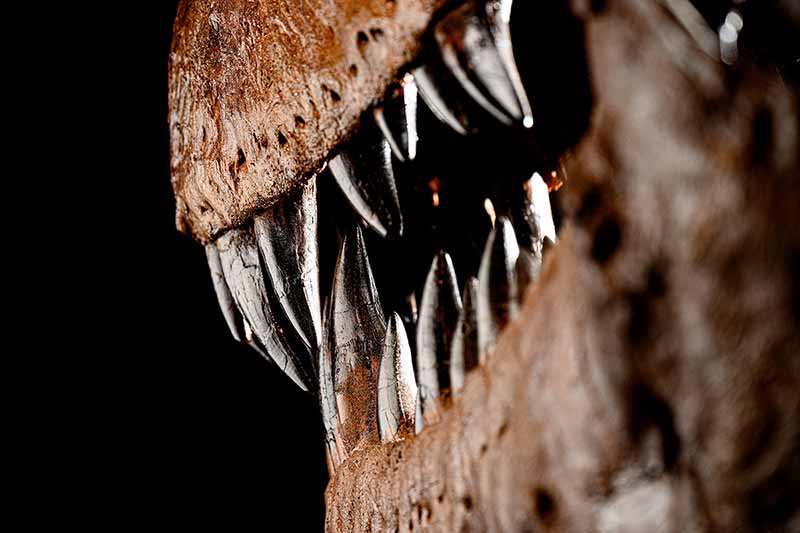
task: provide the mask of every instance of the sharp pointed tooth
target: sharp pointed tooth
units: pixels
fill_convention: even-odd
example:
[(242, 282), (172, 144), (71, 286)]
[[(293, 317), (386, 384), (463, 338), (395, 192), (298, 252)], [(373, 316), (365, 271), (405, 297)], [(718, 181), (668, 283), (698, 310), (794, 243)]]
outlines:
[(254, 219), (254, 227), (258, 243), (268, 275), (283, 311), (296, 331), (310, 347), (316, 349), (321, 333), (319, 278), (319, 252), (317, 242), (317, 210), (316, 179), (312, 179), (302, 188)]
[(373, 112), (376, 124), (378, 125), (396, 157), (403, 162), (415, 160), (418, 136), (417, 129), (417, 86), (412, 74), (407, 73), (399, 85), (392, 89), (385, 99), (383, 105), (374, 107)]
[(318, 359), (319, 396), (323, 425), (326, 435), (326, 443), (331, 464), (335, 470), (344, 458), (341, 452), (341, 439), (338, 415), (334, 390), (333, 373), (333, 355), (327, 334), (330, 321), (330, 309), (329, 302), (326, 298), (324, 310), (325, 329), (322, 336)]
[(244, 331), (245, 323), (235, 303), (232, 295), (225, 279), (219, 254), (216, 244), (212, 243), (205, 246), (205, 251), (214, 288), (221, 311), (234, 339), (240, 342), (244, 341)]
[(434, 259), (428, 273), (423, 291), (417, 328), (417, 369), (423, 416), (431, 423), (436, 419), (436, 405), (441, 389), (449, 388), (449, 360), (451, 344), (461, 307), (461, 302), (455, 272), (449, 254), (440, 251)]
[(532, 250), (521, 248), (515, 267), (517, 279), (517, 291), (520, 302), (522, 301), (527, 287), (538, 278), (542, 264), (542, 255), (540, 250)]
[(340, 422), (344, 451), (348, 454), (360, 444), (379, 442), (379, 437), (376, 418), (377, 408), (376, 384), (386, 327), (378, 294), (373, 278), (361, 229), (355, 224), (353, 228), (345, 237), (340, 250), (334, 275), (329, 332), (329, 342), (333, 353), (335, 395)]
[(470, 2), (454, 10), (435, 26), (434, 35), (445, 64), (464, 89), (477, 103), (501, 122), (510, 125), (513, 120), (520, 121), (526, 127), (532, 126), (532, 118), (528, 101), (521, 84), (511, 49), (510, 34), (508, 23), (511, 1), (490, 2), (484, 13), (479, 12), (478, 2)]
[(491, 348), (502, 329), (510, 322), (517, 312), (517, 293), (515, 264), (519, 254), (519, 250), (513, 228), (507, 217), (502, 216), (497, 219), (495, 226), (488, 239), (482, 256), (478, 277), (479, 281), (477, 305), (478, 337), (480, 351), (483, 355)]
[(466, 135), (476, 130), (468, 121), (468, 115), (459, 103), (452, 99), (447, 99), (443, 96), (452, 92), (446, 88), (448, 80), (451, 84), (456, 80), (449, 80), (449, 76), (443, 72), (434, 73), (434, 68), (426, 64), (417, 68), (412, 71), (415, 78), (419, 93), (426, 105), (440, 121), (461, 135)]
[(361, 119), (361, 128), (352, 138), (345, 149), (330, 161), (330, 169), (337, 183), (355, 210), (373, 230), (383, 237), (400, 237), (403, 232), (403, 223), (398, 194), (391, 159), (391, 149), (374, 122), (365, 118)]
[(236, 229), (228, 232), (216, 241), (224, 274), (232, 295), (240, 311), (260, 342), (260, 346), (281, 369), (305, 391), (314, 389), (313, 368), (309, 367), (310, 356), (307, 348), (291, 328), (283, 327), (277, 320), (278, 309), (271, 286), (265, 281), (255, 237), (250, 229)]
[(477, 315), (476, 309), (478, 285), (478, 280), (474, 277), (469, 277), (464, 289), (462, 308), (457, 323), (451, 349), (450, 371), (451, 387), (454, 394), (462, 388), (466, 373), (477, 366), (480, 361), (480, 352), (478, 346)]
[(557, 242), (557, 238), (550, 200), (548, 187), (539, 173), (537, 172), (524, 184), (524, 195), (521, 196), (526, 205), (526, 218), (531, 229), (533, 236), (541, 242), (548, 237), (553, 243)]
[(382, 442), (388, 442), (394, 440), (397, 435), (408, 432), (414, 427), (417, 393), (417, 386), (415, 381), (410, 347), (402, 321), (397, 313), (393, 313), (388, 322), (378, 378), (378, 423)]

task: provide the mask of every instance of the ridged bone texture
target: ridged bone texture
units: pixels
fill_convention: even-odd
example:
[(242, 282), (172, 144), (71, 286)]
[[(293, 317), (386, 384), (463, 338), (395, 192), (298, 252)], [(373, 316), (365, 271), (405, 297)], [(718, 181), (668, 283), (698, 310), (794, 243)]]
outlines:
[(281, 195), (311, 178), (322, 166), (330, 151), (346, 136), (372, 100), (378, 99), (399, 69), (419, 52), (421, 35), (444, 0), (229, 0), (215, 1), (183, 0), (178, 9), (169, 64), (169, 115), (171, 138), (171, 174), (177, 203), (176, 226), (204, 244), (228, 228), (236, 227), (277, 200)]
[[(326, 491), (326, 530), (331, 532), (370, 531), (795, 531), (800, 530), (800, 357), (800, 150), (797, 94), (774, 74), (745, 65), (731, 78), (713, 52), (714, 34), (693, 25), (688, 3), (609, 0), (599, 13), (585, 13), (588, 55), (595, 98), (592, 126), (570, 161), (567, 207), (574, 223), (546, 259), (538, 282), (529, 289), (519, 317), (503, 334), (486, 364), (467, 375), (465, 386), (437, 422), (415, 437), (358, 451), (338, 467)], [(683, 8), (678, 18), (665, 5)]]

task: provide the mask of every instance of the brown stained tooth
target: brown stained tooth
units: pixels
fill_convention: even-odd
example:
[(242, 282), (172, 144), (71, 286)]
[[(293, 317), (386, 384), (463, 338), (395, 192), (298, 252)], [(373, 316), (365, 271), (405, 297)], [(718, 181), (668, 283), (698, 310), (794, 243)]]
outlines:
[(314, 390), (314, 373), (310, 358), (309, 349), (295, 333), (292, 328), (283, 327), (277, 320), (279, 308), (276, 304), (274, 293), (265, 279), (255, 238), (251, 230), (241, 228), (228, 231), (216, 241), (224, 274), (234, 300), (246, 321), (255, 334), (253, 345), (264, 351), (288, 376), (304, 390)]
[(316, 179), (311, 179), (306, 185), (266, 211), (254, 218), (254, 229), (267, 272), (283, 311), (304, 342), (316, 351), (321, 333), (319, 274), (319, 255), (317, 233), (317, 208)]
[(328, 453), (332, 467), (337, 468), (344, 458), (341, 446), (340, 424), (336, 404), (333, 377), (333, 355), (328, 337), (328, 326), (330, 322), (330, 309), (329, 302), (326, 298), (324, 309), (324, 327), (318, 357), (318, 388), (321, 411)]
[(481, 352), (478, 347), (477, 312), (476, 308), (478, 287), (478, 280), (474, 277), (469, 277), (464, 289), (462, 308), (458, 320), (454, 337), (452, 342), (450, 364), (450, 376), (451, 388), (454, 394), (462, 388), (466, 373), (479, 365)]
[(377, 402), (379, 430), (382, 442), (390, 442), (400, 435), (410, 432), (414, 426), (414, 421), (418, 391), (413, 368), (411, 350), (402, 321), (397, 313), (392, 313), (388, 322), (378, 377), (378, 397)]
[(221, 310), (232, 335), (236, 341), (241, 342), (245, 341), (245, 323), (235, 303), (232, 295), (225, 279), (219, 254), (217, 247), (213, 242), (205, 246), (205, 250), (213, 285), (218, 301)]
[(418, 136), (417, 127), (417, 86), (412, 74), (407, 73), (403, 78), (398, 86), (387, 95), (382, 106), (377, 106), (373, 108), (374, 119), (398, 160), (402, 162), (415, 160)]
[(419, 93), (425, 103), (435, 116), (443, 123), (461, 135), (472, 133), (476, 130), (469, 122), (468, 114), (457, 100), (444, 96), (453, 92), (447, 88), (448, 81), (451, 84), (456, 83), (445, 71), (434, 72), (436, 68), (426, 63), (412, 71), (415, 78)]
[(391, 148), (374, 122), (365, 116), (361, 121), (361, 126), (344, 149), (330, 161), (329, 167), (337, 183), (354, 209), (374, 231), (383, 237), (397, 238), (403, 235), (403, 223), (398, 194), (391, 159)]
[(508, 125), (517, 120), (527, 127), (532, 126), (533, 122), (528, 101), (521, 84), (512, 53), (507, 18), (510, 13), (511, 2), (507, 1), (493, 2), (481, 14), (478, 1), (470, 1), (450, 13), (435, 26), (434, 35), (444, 63), (470, 97), (499, 121)]
[(416, 345), (417, 372), (423, 415), (428, 423), (432, 423), (437, 419), (436, 408), (440, 390), (450, 387), (449, 362), (451, 345), (459, 315), (462, 307), (455, 272), (449, 255), (442, 251), (436, 255), (429, 270), (423, 290), (417, 327)]
[(331, 304), (331, 314), (328, 334), (334, 362), (334, 388), (342, 435), (343, 452), (349, 453), (359, 446), (379, 442), (380, 438), (377, 425), (377, 393), (376, 386), (386, 327), (379, 297), (370, 267), (361, 227), (355, 226), (346, 234), (341, 246), (334, 275)]
[(515, 266), (519, 253), (519, 249), (511, 222), (504, 216), (500, 216), (486, 243), (481, 261), (478, 278), (479, 282), (477, 304), (478, 340), (480, 352), (485, 356), (486, 352), (492, 348), (497, 337), (505, 326), (514, 318), (518, 309), (517, 284)]

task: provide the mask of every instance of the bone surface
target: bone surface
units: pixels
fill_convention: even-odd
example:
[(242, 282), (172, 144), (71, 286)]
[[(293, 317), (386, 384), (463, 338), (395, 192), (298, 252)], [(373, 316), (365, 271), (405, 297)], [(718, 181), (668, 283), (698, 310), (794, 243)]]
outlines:
[(316, 180), (312, 180), (300, 189), (254, 219), (254, 227), (258, 243), (270, 281), (275, 289), (279, 303), (297, 332), (312, 349), (316, 350), (321, 334), (318, 237), (317, 232), (317, 207)]
[(414, 375), (410, 345), (401, 319), (397, 313), (392, 313), (388, 322), (378, 377), (378, 422), (382, 442), (389, 442), (399, 435), (413, 430), (416, 410), (417, 392), (418, 391)]

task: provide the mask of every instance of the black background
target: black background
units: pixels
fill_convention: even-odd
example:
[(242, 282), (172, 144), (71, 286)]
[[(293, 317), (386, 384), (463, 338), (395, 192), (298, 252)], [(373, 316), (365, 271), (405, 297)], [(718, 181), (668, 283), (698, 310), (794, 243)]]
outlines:
[[(55, 254), (64, 269), (64, 309), (58, 315), (71, 342), (61, 342), (47, 379), (50, 392), (42, 410), (53, 424), (36, 449), (42, 469), (49, 469), (47, 491), (60, 503), (45, 514), (67, 513), (80, 521), (110, 526), (209, 527), (239, 530), (244, 525), (266, 531), (321, 531), (324, 517), (324, 490), (327, 480), (321, 424), (315, 398), (299, 390), (281, 372), (232, 339), (217, 306), (202, 247), (175, 229), (173, 196), (170, 183), (167, 108), (167, 63), (177, 0), (137, 3), (135, 8), (93, 12), (89, 30), (71, 31), (63, 38), (78, 47), (67, 57), (81, 59), (80, 72), (58, 73), (68, 110), (80, 131), (59, 130), (59, 139), (70, 143), (69, 151), (78, 155), (75, 165), (67, 164), (70, 191), (79, 198), (62, 201), (69, 215), (61, 226), (69, 236), (65, 249)], [(81, 86), (73, 92), (68, 88), (79, 78)], [(32, 475), (28, 482), (41, 485)]]

